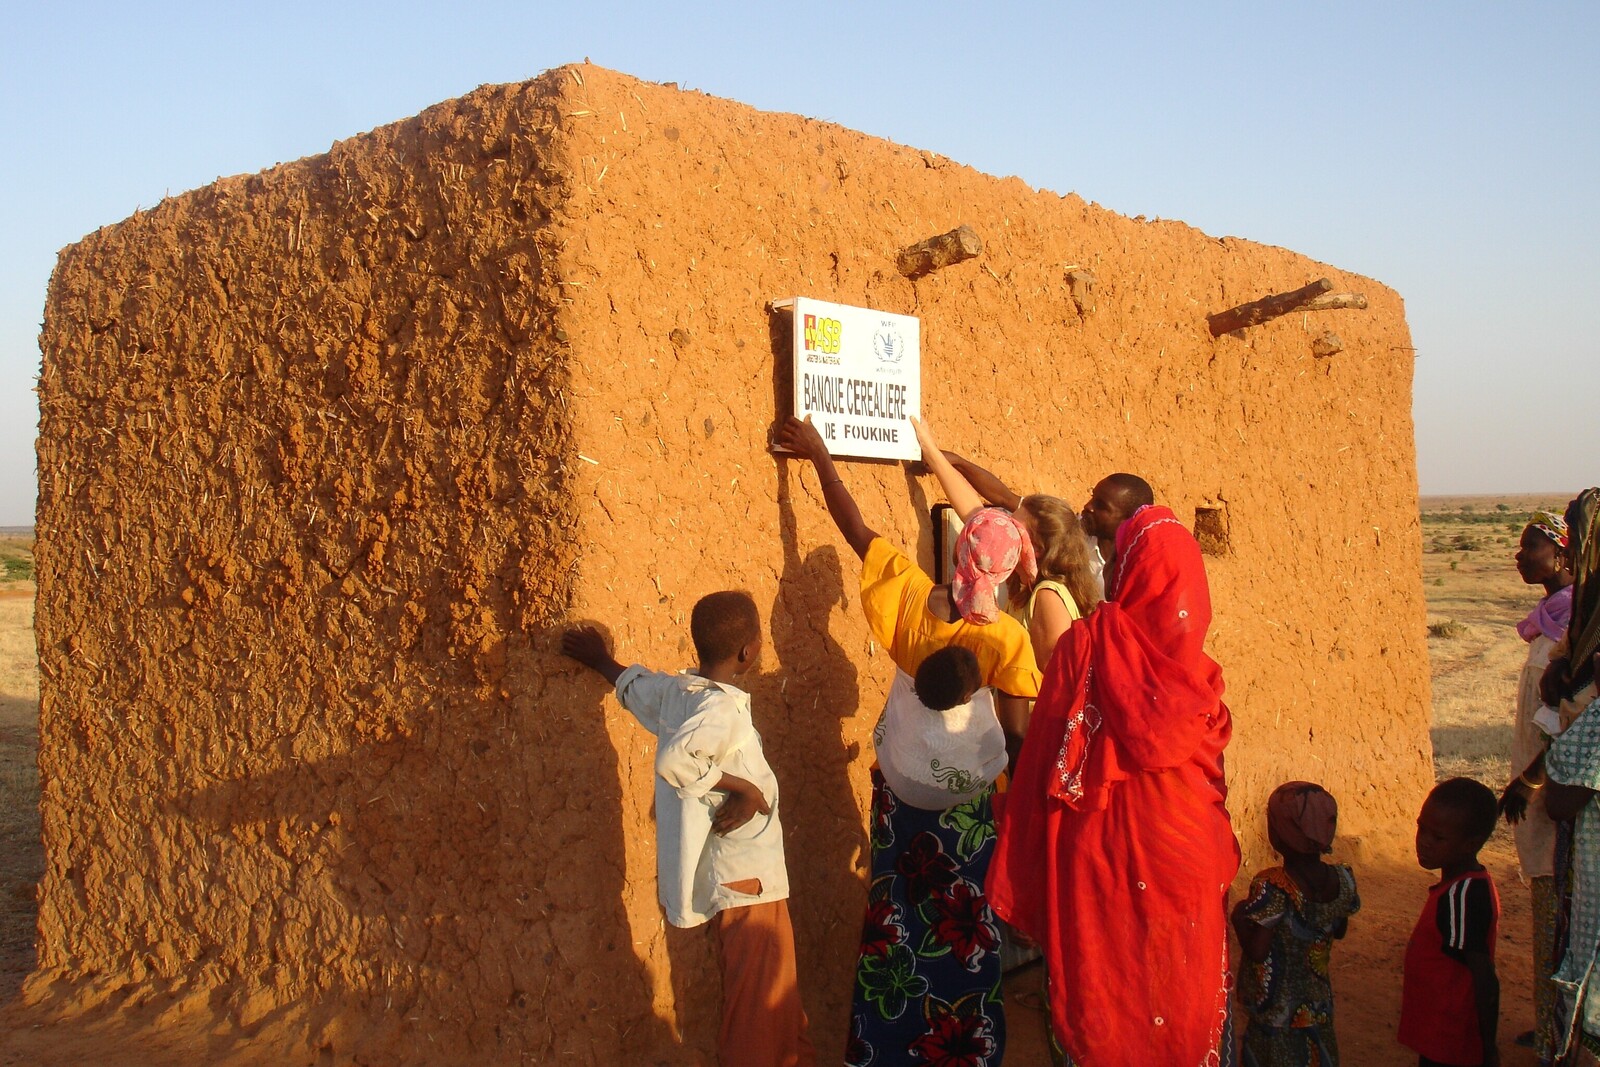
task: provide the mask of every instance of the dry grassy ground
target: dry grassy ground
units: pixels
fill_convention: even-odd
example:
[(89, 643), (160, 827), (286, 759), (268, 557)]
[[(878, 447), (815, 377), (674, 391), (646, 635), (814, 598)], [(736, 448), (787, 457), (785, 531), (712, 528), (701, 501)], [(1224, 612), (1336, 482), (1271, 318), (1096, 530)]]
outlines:
[[(1439, 777), (1465, 773), (1497, 787), (1507, 778), (1511, 696), (1524, 651), (1513, 627), (1539, 594), (1521, 583), (1510, 560), (1527, 513), (1535, 506), (1562, 506), (1565, 501), (1546, 498), (1436, 498), (1423, 500), (1424, 580), (1428, 601), (1434, 694), (1434, 749)], [(38, 694), (30, 582), (15, 580), (32, 571), (28, 540), (0, 537), (0, 872), (0, 1005), (16, 1002), (18, 989), (32, 962), (33, 886), (42, 872), (36, 767)], [(1334, 958), (1344, 1062), (1357, 1065), (1410, 1064), (1416, 1060), (1394, 1043), (1403, 947), (1431, 879), (1402, 853), (1335, 856), (1355, 865), (1365, 905)], [(1507, 1067), (1533, 1064), (1532, 1056), (1511, 1046), (1510, 1037), (1530, 1025), (1527, 894), (1518, 883), (1509, 836), (1501, 832), (1483, 854), (1501, 887), (1505, 911), (1499, 950), (1503, 992), (1502, 1047)], [(118, 1025), (82, 1020), (0, 1037), (0, 1064), (79, 1062), (92, 1048), (103, 1063), (147, 1063), (147, 1034), (129, 1044)], [(1008, 982), (1012, 1062), (1030, 1064), (1044, 1042), (1036, 969)], [(163, 1046), (185, 1041), (171, 1034)]]
[(38, 805), (37, 744), (38, 676), (33, 624), (32, 545), (31, 537), (0, 537), (0, 1004), (13, 999), (33, 961), (34, 887), (43, 871)]

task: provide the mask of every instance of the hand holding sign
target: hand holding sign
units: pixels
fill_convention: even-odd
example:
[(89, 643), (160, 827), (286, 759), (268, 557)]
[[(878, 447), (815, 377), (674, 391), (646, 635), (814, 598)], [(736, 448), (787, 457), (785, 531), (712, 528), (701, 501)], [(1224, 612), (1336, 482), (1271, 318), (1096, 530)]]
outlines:
[(921, 449), (924, 462), (929, 461), (929, 456), (943, 455), (935, 442), (931, 431), (923, 421), (915, 416), (910, 416), (909, 420)]
[(829, 456), (827, 447), (809, 415), (803, 420), (790, 415), (780, 427), (777, 436), (777, 445), (801, 458), (809, 460), (816, 465), (820, 458)]

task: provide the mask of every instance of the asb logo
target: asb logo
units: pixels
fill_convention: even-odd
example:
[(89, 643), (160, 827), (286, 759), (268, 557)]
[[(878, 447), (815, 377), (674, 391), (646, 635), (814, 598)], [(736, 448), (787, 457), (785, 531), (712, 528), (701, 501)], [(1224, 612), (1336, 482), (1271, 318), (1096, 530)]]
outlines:
[(839, 320), (831, 318), (820, 318), (813, 314), (805, 314), (804, 319), (804, 346), (806, 351), (813, 351), (829, 354), (839, 353), (842, 328)]

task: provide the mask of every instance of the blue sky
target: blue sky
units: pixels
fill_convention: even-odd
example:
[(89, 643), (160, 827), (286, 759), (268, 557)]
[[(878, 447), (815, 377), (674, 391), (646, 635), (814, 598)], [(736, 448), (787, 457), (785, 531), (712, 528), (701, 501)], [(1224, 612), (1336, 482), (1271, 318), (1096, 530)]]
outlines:
[(1423, 492), (1568, 492), (1600, 481), (1600, 337), (1587, 321), (1600, 268), (1600, 62), (1600, 4), (1348, 3), (1334, 7), (1273, 4), (662, 4), (355, 4), (8, 4), (0, 62), (0, 526), (32, 522), (37, 332), (55, 254), (94, 228), (223, 175), (264, 169), (487, 83), (517, 81), (578, 59), (773, 109), (822, 118), (1132, 214), (1181, 219), (1206, 231), (1277, 244), (1379, 279), (1404, 295), (1418, 356), (1414, 399)]

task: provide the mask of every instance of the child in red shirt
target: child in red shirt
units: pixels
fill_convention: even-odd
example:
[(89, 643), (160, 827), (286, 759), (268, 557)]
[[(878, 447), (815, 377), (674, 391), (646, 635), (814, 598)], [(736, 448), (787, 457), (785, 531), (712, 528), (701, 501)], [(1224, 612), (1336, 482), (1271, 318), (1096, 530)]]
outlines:
[(1499, 915), (1499, 900), (1490, 875), (1478, 861), (1478, 853), (1493, 831), (1497, 816), (1497, 800), (1491, 789), (1471, 779), (1458, 777), (1439, 784), (1429, 795), (1417, 820), (1416, 851), (1420, 867), (1441, 872), (1441, 881), (1430, 889), (1428, 900), (1409, 940), (1405, 960), (1399, 1041), (1419, 1054), (1419, 1066), (1498, 1067), (1500, 1060), (1496, 1040), (1499, 1006), (1499, 984), (1493, 960)]

